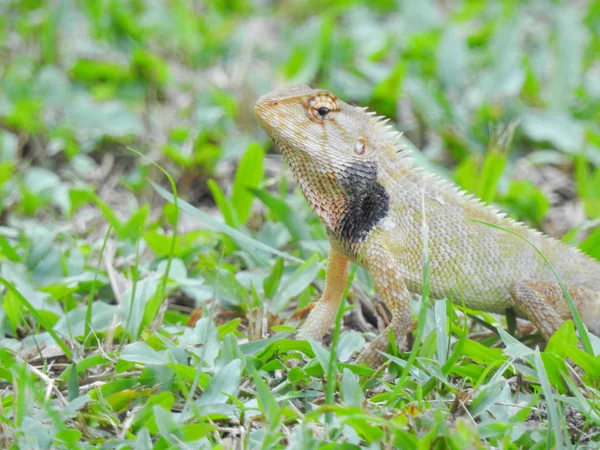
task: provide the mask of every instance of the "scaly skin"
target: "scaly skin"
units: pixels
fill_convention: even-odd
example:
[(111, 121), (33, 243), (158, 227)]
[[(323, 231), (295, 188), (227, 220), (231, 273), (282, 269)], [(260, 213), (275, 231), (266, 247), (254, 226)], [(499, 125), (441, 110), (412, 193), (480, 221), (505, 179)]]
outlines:
[[(255, 105), (255, 117), (283, 153), (301, 187), (305, 197), (327, 228), (331, 249), (325, 293), (305, 322), (303, 330), (314, 339), (321, 339), (331, 326), (346, 283), (348, 260), (358, 261), (370, 271), (379, 294), (392, 314), (391, 328), (397, 338), (403, 337), (413, 325), (409, 293), (421, 293), (423, 266), (423, 221), (427, 223), (430, 266), (430, 290), (433, 298), (450, 298), (471, 308), (497, 313), (513, 309), (519, 317), (530, 319), (548, 339), (570, 315), (566, 301), (553, 273), (534, 248), (517, 236), (475, 221), (488, 222), (510, 230), (526, 238), (546, 255), (565, 284), (587, 327), (596, 335), (600, 335), (600, 264), (577, 250), (511, 219), (448, 183), (415, 167), (409, 153), (397, 144), (399, 134), (390, 130), (383, 119), (361, 108), (347, 104), (328, 91), (302, 86), (291, 86), (262, 96)], [(380, 358), (377, 350), (386, 349), (388, 328), (359, 355), (359, 361), (373, 364)]]

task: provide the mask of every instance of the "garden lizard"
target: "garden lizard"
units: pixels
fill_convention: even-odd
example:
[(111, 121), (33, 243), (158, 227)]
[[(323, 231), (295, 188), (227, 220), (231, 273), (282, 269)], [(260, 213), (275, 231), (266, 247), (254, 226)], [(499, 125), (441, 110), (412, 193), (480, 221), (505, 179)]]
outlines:
[[(520, 317), (531, 320), (546, 338), (550, 337), (565, 320), (571, 318), (567, 302), (552, 270), (532, 245), (517, 235), (524, 237), (538, 248), (552, 264), (569, 293), (586, 326), (596, 335), (600, 335), (600, 263), (576, 249), (511, 219), (495, 208), (462, 191), (456, 186), (415, 166), (410, 153), (399, 144), (399, 134), (386, 124), (387, 120), (366, 109), (347, 104), (331, 92), (302, 85), (292, 85), (262, 96), (254, 106), (256, 119), (282, 153), (299, 184), (306, 199), (326, 227), (331, 246), (324, 292), (301, 328), (310, 337), (319, 341), (332, 325), (347, 282), (349, 261), (357, 261), (370, 272), (378, 294), (391, 312), (391, 323), (358, 357), (359, 362), (374, 364), (380, 359), (379, 350), (386, 350), (390, 328), (398, 340), (409, 332), (414, 321), (409, 294), (422, 291), (424, 259), (424, 236), (427, 236), (431, 296), (436, 299), (449, 298), (470, 308), (501, 314), (511, 309)], [(511, 233), (482, 222), (508, 229)], [(424, 221), (429, 231), (424, 235)]]

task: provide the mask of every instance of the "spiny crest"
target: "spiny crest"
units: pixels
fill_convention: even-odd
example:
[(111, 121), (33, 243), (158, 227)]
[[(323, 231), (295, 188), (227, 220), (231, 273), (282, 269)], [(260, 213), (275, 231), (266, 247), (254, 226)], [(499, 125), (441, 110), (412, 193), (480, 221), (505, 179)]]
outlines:
[[(395, 130), (388, 123), (390, 119), (380, 115), (373, 111), (369, 111), (367, 107), (360, 107), (359, 109), (368, 115), (371, 120), (374, 127), (382, 136), (384, 142), (388, 143), (396, 154), (395, 163), (404, 168), (411, 169), (413, 173), (422, 175), (422, 179), (435, 184), (441, 193), (445, 193), (454, 198), (459, 202), (472, 205), (486, 210), (500, 221), (505, 227), (510, 228), (516, 231), (521, 231), (532, 236), (539, 237), (554, 242), (560, 242), (559, 240), (529, 227), (524, 223), (511, 218), (504, 212), (480, 199), (473, 194), (466, 191), (454, 183), (443, 178), (438, 175), (427, 172), (422, 168), (414, 165), (415, 161), (411, 154), (411, 150), (406, 146), (401, 143), (402, 133)], [(580, 254), (587, 256), (578, 249), (574, 248)]]
[(409, 152), (405, 146), (401, 144), (401, 140), (403, 133), (395, 130), (393, 126), (388, 123), (390, 119), (384, 116), (380, 115), (373, 111), (369, 111), (367, 107), (359, 107), (360, 110), (369, 116), (376, 131), (379, 132), (382, 137), (382, 141), (387, 144), (391, 144), (394, 151), (402, 156), (410, 157)]

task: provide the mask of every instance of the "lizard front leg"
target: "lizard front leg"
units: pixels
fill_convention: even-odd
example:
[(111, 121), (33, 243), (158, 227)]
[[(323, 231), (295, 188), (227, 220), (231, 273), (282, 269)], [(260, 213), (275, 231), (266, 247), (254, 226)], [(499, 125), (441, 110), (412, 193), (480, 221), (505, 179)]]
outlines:
[(366, 265), (370, 272), (375, 284), (377, 292), (393, 316), (391, 322), (358, 356), (356, 363), (363, 363), (373, 367), (381, 361), (381, 355), (378, 351), (383, 351), (387, 348), (389, 332), (393, 331), (394, 338), (398, 341), (404, 338), (412, 328), (413, 318), (409, 292), (400, 270), (398, 264), (387, 249), (376, 245), (367, 258)]
[(313, 339), (320, 341), (330, 328), (336, 316), (348, 278), (348, 270), (349, 260), (337, 252), (332, 248), (329, 257), (326, 278), (326, 285), (322, 296), (315, 305), (300, 330), (300, 335), (304, 334)]

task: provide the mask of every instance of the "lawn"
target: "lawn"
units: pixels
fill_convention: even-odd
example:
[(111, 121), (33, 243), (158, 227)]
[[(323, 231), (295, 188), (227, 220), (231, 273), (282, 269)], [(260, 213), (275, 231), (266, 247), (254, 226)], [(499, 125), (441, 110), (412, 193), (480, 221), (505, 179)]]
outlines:
[(547, 344), (527, 323), (468, 309), (447, 300), (414, 299), (413, 306), (419, 325), (402, 348), (392, 344), (381, 367), (357, 366), (352, 359), (389, 321), (389, 313), (377, 297), (369, 273), (357, 267), (335, 332), (322, 343), (293, 338), (310, 304), (323, 292), (328, 246), (326, 230), (304, 200), (289, 168), (253, 118), (255, 99), (278, 86), (297, 82), (331, 90), (343, 99), (388, 116), (422, 166), (524, 222), (600, 260), (600, 1), (434, 0), (205, 0), (0, 0), (0, 449), (161, 449), (248, 448), (553, 449), (600, 448), (600, 339), (590, 336), (593, 355), (578, 343), (577, 329), (569, 320)]

